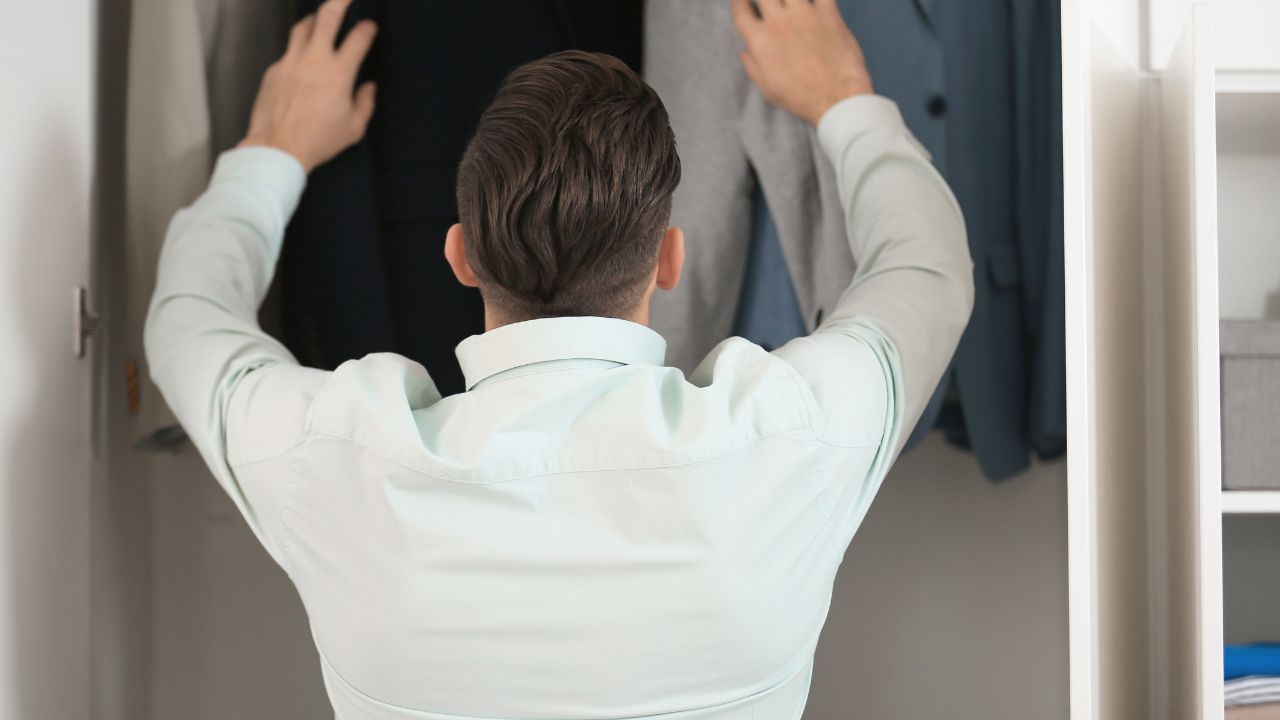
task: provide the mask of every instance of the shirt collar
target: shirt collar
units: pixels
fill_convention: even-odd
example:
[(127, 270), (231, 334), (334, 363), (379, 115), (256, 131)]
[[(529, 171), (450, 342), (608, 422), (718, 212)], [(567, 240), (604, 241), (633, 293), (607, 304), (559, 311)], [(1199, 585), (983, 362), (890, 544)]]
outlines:
[(557, 360), (582, 359), (604, 360), (625, 364), (662, 366), (665, 360), (666, 342), (662, 336), (644, 325), (615, 318), (581, 316), (542, 318), (505, 325), (464, 340), (457, 346), (456, 353), (469, 390), (487, 378), (515, 368), (535, 363)]

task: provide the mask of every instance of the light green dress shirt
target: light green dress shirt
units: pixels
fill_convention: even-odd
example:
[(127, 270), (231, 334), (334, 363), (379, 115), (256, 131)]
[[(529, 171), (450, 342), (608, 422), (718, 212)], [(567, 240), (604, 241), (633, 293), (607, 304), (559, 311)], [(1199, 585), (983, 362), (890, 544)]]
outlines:
[(646, 327), (619, 319), (584, 317), (541, 319), (509, 325), (468, 339), (457, 348), (469, 391), (442, 399), (423, 366), (395, 354), (373, 354), (328, 372), (303, 367), (254, 320), (306, 176), (292, 156), (266, 147), (224, 152), (206, 193), (173, 218), (144, 335), (153, 378), (209, 466), (272, 557), (288, 572), (306, 607), (330, 699), (342, 720), (606, 719), (795, 720), (804, 708), (818, 639), (843, 553), (960, 338), (973, 302), (972, 272), (960, 209), (890, 100), (863, 96), (844, 100), (825, 114), (816, 132), (837, 172), (858, 268), (847, 293), (815, 333), (769, 353), (739, 337), (723, 341), (689, 377), (663, 365), (665, 341)]

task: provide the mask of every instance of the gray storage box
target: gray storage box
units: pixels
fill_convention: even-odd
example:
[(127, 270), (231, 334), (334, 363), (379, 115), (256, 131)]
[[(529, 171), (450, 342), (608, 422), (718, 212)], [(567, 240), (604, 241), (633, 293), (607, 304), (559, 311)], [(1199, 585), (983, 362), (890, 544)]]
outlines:
[(1280, 490), (1280, 321), (1256, 320), (1223, 320), (1220, 325), (1223, 488), (1234, 490)]

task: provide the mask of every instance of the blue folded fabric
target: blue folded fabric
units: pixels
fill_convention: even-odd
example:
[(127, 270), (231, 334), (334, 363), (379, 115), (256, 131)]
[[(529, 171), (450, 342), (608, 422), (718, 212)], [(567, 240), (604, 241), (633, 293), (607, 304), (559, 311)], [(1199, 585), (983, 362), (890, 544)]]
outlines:
[(1269, 642), (1265, 643), (1253, 643), (1245, 645), (1224, 645), (1224, 661), (1225, 679), (1229, 680), (1234, 678), (1259, 675), (1270, 676), (1280, 676), (1280, 642)]

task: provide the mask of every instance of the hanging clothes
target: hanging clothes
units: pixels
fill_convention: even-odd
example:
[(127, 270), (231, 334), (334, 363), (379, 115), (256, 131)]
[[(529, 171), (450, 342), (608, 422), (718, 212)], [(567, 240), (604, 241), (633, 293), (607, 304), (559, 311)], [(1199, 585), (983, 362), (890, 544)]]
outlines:
[(1030, 351), (1029, 435), (1032, 448), (1042, 460), (1064, 456), (1067, 447), (1066, 406), (1064, 219), (1061, 36), (1061, 0), (1014, 0), (1015, 110), (1018, 153), (1017, 173), (1019, 258), (1026, 281), (1023, 286)]
[[(898, 0), (837, 0), (842, 15), (857, 33), (878, 93), (896, 101), (910, 129), (932, 155), (935, 164), (945, 176), (946, 119), (937, 99), (943, 97), (942, 54), (936, 35), (931, 31), (926, 3), (905, 3)], [(733, 333), (759, 343), (777, 346), (807, 333), (771, 212), (761, 196), (756, 203), (756, 217), (752, 230), (740, 303)], [(939, 383), (903, 451), (913, 448), (937, 422), (948, 386), (949, 374)]]
[[(466, 337), (484, 331), (480, 294), (457, 283), (442, 254), (446, 230), (456, 222), (455, 171), (478, 119), (505, 76), (519, 65), (560, 50), (574, 48), (611, 53), (639, 69), (641, 34), (641, 0), (602, 3), (589, 0), (470, 0), (464, 3), (428, 3), (417, 0), (354, 0), (346, 24), (370, 17), (379, 23), (379, 34), (360, 76), (378, 83), (378, 107), (363, 141), (313, 173), (287, 234), (280, 270), (283, 341), (304, 364), (327, 369), (372, 352), (395, 351), (427, 366), (441, 393), (452, 394), (464, 388), (453, 348)], [(313, 11), (320, 0), (306, 0), (299, 11)]]
[[(154, 287), (159, 251), (173, 213), (192, 202), (206, 187), (216, 156), (243, 138), (262, 73), (282, 52), (292, 14), (285, 3), (256, 0), (134, 0), (132, 4), (126, 106), (126, 243), (123, 287), (130, 288), (124, 300), (127, 352), (135, 364), (139, 385), (136, 419), (140, 438), (177, 422), (150, 382), (143, 351), (143, 323)], [(179, 433), (173, 435), (179, 442), (186, 437)]]
[[(965, 210), (978, 294), (973, 320), (948, 375), (935, 392), (908, 446), (938, 421), (952, 442), (973, 449), (987, 478), (1005, 480), (1028, 467), (1033, 451), (1045, 459), (1065, 453), (1065, 362), (1063, 304), (1060, 59), (1057, 0), (976, 0), (960, 5), (939, 0), (839, 0), (840, 9), (862, 45), (878, 93), (896, 100), (911, 130), (927, 148)], [(681, 298), (657, 298), (653, 323), (671, 340), (673, 358), (688, 362), (727, 333), (778, 344), (811, 331), (820, 302), (802, 282), (806, 269), (794, 248), (814, 241), (844, 248), (843, 237), (809, 232), (774, 216), (794, 216), (787, 193), (769, 189), (787, 181), (806, 187), (820, 185), (826, 169), (801, 150), (769, 167), (749, 162), (746, 169), (722, 159), (708, 167), (690, 167), (689, 144), (696, 153), (714, 131), (704, 117), (737, 118), (739, 127), (747, 123), (748, 104), (704, 86), (718, 82), (735, 88), (743, 75), (737, 65), (692, 74), (678, 69), (685, 58), (665, 47), (648, 58), (651, 81), (667, 101), (685, 160), (687, 181), (678, 190), (672, 223), (685, 228), (690, 244), (707, 243), (689, 254), (686, 282), (700, 284)], [(715, 33), (733, 33), (732, 26), (710, 6), (667, 7), (646, 33), (676, 34), (663, 43), (706, 45)], [(715, 212), (738, 212), (743, 197), (752, 195), (752, 171), (759, 180), (765, 208), (756, 207), (755, 223), (713, 216)], [(751, 147), (742, 132), (722, 142), (721, 151), (753, 158), (769, 151)], [(769, 123), (802, 135), (805, 123), (775, 108), (765, 108)], [(722, 305), (725, 297), (741, 297), (729, 329), (719, 325), (720, 314), (694, 304)], [(744, 247), (745, 267), (738, 269), (724, 259)]]
[(966, 212), (978, 290), (974, 315), (956, 356), (952, 377), (956, 385), (957, 407), (943, 414), (942, 425), (950, 441), (973, 449), (986, 475), (995, 481), (1011, 477), (1028, 467), (1033, 453), (1046, 460), (1065, 454), (1065, 354), (1059, 0), (976, 0), (962, 4), (933, 1), (933, 19), (947, 55), (949, 106), (948, 179)]
[(743, 45), (733, 26), (730, 3), (651, 0), (646, 5), (645, 71), (647, 80), (662, 97), (670, 116), (682, 159), (683, 179), (674, 197), (671, 223), (686, 230), (686, 258), (681, 285), (675, 292), (656, 293), (651, 304), (651, 324), (669, 340), (668, 363), (689, 373), (733, 329), (751, 235), (756, 179), (775, 221), (807, 332), (811, 332), (847, 288), (854, 269), (832, 167), (822, 157), (815, 133), (806, 123), (771, 105), (746, 78), (738, 58)]

